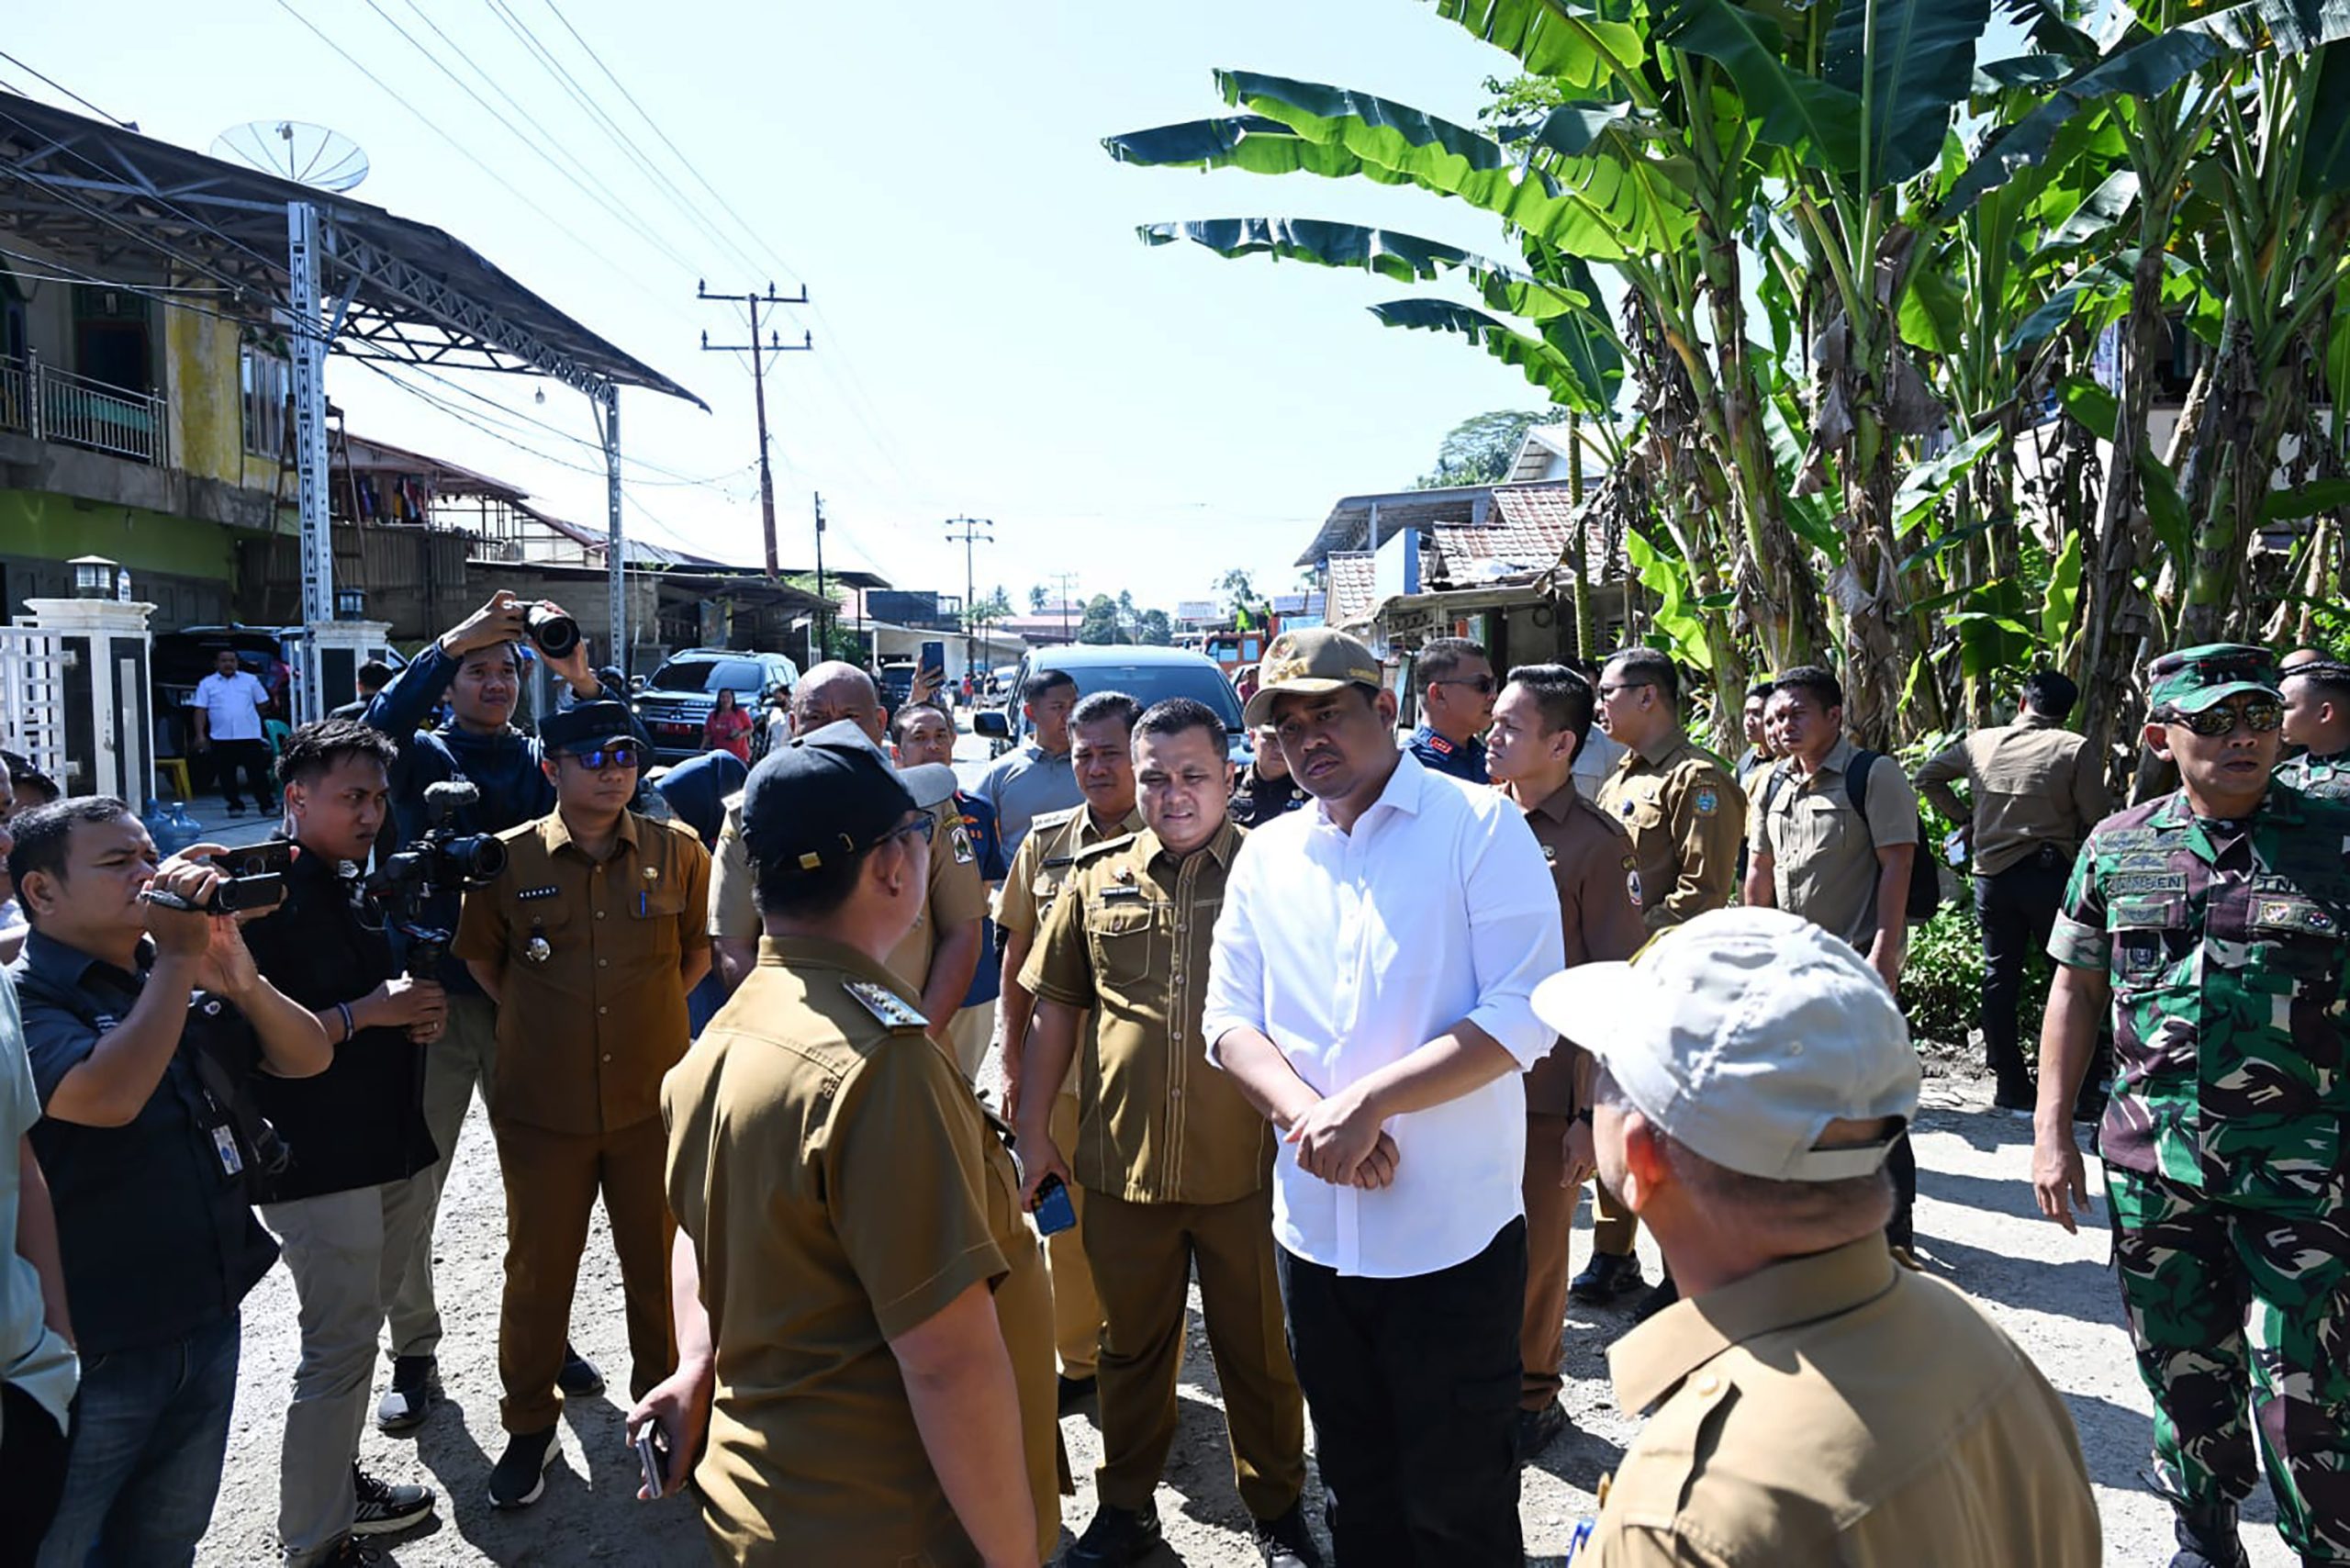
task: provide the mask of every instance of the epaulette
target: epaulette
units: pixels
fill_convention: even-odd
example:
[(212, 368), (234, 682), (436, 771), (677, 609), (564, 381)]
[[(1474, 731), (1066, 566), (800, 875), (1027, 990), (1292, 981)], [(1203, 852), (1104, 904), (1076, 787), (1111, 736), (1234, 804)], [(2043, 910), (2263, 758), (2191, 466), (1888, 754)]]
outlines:
[(1138, 835), (1130, 833), (1085, 846), (1077, 851), (1072, 858), (1074, 863), (1081, 865), (1108, 854), (1121, 850), (1133, 845)]
[(928, 1019), (889, 987), (868, 980), (848, 979), (842, 981), (843, 990), (878, 1022), (893, 1031), (926, 1032), (929, 1026)]

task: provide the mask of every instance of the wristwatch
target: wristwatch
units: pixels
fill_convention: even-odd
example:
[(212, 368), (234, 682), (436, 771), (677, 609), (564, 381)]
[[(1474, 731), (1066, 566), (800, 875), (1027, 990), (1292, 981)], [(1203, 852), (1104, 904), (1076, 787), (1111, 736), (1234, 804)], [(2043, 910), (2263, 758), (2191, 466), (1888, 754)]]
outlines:
[(1587, 1126), (1593, 1126), (1595, 1120), (1593, 1108), (1586, 1106), (1576, 1111), (1573, 1116), (1573, 1120)]

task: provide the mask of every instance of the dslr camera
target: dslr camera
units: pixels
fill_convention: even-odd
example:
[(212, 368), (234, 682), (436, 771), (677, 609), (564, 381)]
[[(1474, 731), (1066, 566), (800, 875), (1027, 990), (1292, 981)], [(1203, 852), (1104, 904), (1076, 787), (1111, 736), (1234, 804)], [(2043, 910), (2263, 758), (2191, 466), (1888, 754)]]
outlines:
[(408, 939), (409, 973), (429, 976), (437, 969), (451, 938), (449, 932), (417, 925), (428, 902), (438, 895), (488, 884), (505, 868), (508, 852), (493, 834), (459, 833), (452, 819), (480, 801), (479, 788), (466, 779), (434, 782), (425, 791), (429, 829), (412, 844), (385, 858), (368, 880), (367, 891), (399, 917), (401, 932)]

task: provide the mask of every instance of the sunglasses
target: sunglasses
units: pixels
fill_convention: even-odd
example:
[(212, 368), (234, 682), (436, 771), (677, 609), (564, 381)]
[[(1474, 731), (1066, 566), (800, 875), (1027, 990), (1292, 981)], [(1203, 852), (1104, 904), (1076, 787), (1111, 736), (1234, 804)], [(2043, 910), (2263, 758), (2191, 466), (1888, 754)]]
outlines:
[(2280, 704), (2262, 701), (2248, 703), (2242, 707), (2216, 706), (2193, 714), (2169, 713), (2163, 722), (2180, 725), (2201, 736), (2214, 738), (2232, 734), (2240, 721), (2252, 734), (2263, 734), (2277, 730), (2281, 725), (2283, 711)]
[(1429, 686), (1464, 686), (1475, 690), (1481, 695), (1492, 695), (1497, 689), (1497, 683), (1494, 678), (1489, 674), (1472, 679), (1441, 678), (1429, 681)]
[(640, 749), (632, 745), (617, 745), (571, 753), (585, 768), (593, 771), (600, 771), (608, 767), (635, 769), (640, 764)]
[(874, 842), (878, 845), (900, 838), (917, 838), (926, 845), (933, 841), (937, 819), (925, 812), (914, 820), (901, 824), (885, 833)]

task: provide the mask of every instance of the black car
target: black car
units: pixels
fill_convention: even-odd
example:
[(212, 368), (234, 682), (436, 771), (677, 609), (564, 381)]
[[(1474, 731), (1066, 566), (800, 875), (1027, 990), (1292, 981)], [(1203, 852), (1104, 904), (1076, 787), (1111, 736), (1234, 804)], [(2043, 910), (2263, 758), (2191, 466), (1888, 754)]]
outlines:
[(739, 708), (756, 716), (767, 693), (795, 688), (800, 674), (793, 661), (779, 654), (719, 649), (689, 649), (674, 654), (635, 690), (632, 706), (651, 738), (658, 762), (672, 763), (688, 759), (703, 751), (703, 729), (720, 689), (733, 689)]

